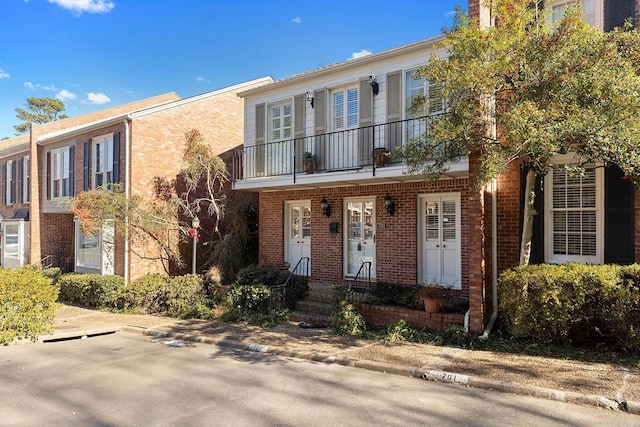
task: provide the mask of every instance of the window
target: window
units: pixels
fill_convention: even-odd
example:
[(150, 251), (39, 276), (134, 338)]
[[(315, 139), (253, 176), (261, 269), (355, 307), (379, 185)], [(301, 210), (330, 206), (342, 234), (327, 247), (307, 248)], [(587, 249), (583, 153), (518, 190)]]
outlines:
[(602, 0), (560, 0), (551, 2), (551, 13), (550, 18), (553, 23), (557, 22), (561, 20), (568, 7), (580, 6), (582, 10), (582, 17), (584, 21), (591, 25), (602, 28), (602, 23), (603, 7)]
[(5, 205), (11, 205), (15, 203), (15, 191), (16, 169), (16, 163), (12, 160), (8, 160), (5, 165), (5, 174), (4, 178), (5, 186)]
[(348, 88), (332, 91), (332, 130), (340, 130), (358, 127), (359, 119), (358, 90), (355, 86), (354, 88)]
[(545, 224), (547, 247), (545, 258), (547, 262), (556, 263), (570, 262), (597, 263), (603, 263), (603, 189), (603, 175), (602, 168), (597, 168), (593, 165), (585, 165), (583, 174), (572, 173), (567, 167), (571, 164), (570, 156), (558, 156), (555, 164), (545, 179), (546, 215)]
[(85, 235), (80, 228), (80, 223), (76, 218), (75, 223), (75, 271), (80, 272), (98, 272), (101, 274), (114, 274), (114, 259), (115, 251), (113, 222), (108, 221), (100, 228), (100, 232), (92, 236)]
[(99, 235), (91, 236), (85, 236), (82, 232), (80, 228), (78, 228), (77, 239), (76, 262), (76, 266), (87, 268), (100, 270), (101, 251), (99, 239)]
[[(416, 120), (409, 120), (406, 124), (406, 132), (408, 140), (412, 140), (424, 134), (427, 129), (427, 120), (418, 120), (417, 118), (428, 115), (435, 115), (443, 112), (445, 108), (445, 104), (441, 95), (442, 89), (442, 85), (429, 82), (421, 78), (416, 75), (416, 69), (406, 71), (405, 76), (405, 105), (407, 118), (416, 118)], [(425, 99), (424, 109), (419, 112), (412, 113), (411, 107), (415, 101), (422, 98)]]
[(292, 138), (292, 105), (290, 100), (268, 105), (268, 142), (276, 142), (286, 140)]
[(22, 198), (23, 198), (22, 202), (26, 204), (30, 202), (30, 156), (23, 156), (22, 186), (23, 184), (22, 194)]
[(113, 170), (114, 158), (114, 149), (112, 133), (101, 137), (95, 138), (93, 142), (93, 167), (94, 173), (93, 188), (105, 187), (109, 188), (114, 182)]
[(11, 223), (12, 224), (6, 223), (4, 229), (4, 258), (19, 259), (19, 225)]
[(65, 198), (70, 196), (70, 181), (69, 177), (70, 167), (70, 150), (68, 146), (60, 149), (52, 150), (51, 155), (51, 178), (52, 198), (55, 199)]

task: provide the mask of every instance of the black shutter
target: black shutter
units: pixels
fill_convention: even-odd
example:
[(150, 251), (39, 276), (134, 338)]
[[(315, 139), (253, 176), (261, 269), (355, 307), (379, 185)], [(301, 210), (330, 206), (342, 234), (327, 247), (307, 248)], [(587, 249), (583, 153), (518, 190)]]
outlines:
[(610, 31), (617, 27), (622, 27), (627, 19), (632, 18), (632, 24), (635, 24), (634, 20), (635, 16), (635, 0), (607, 0), (605, 4), (605, 26), (604, 24), (605, 31)]
[(75, 194), (75, 146), (71, 146), (69, 150), (69, 196), (74, 198)]
[(20, 159), (16, 162), (18, 162), (17, 167), (17, 194), (16, 199), (18, 203), (24, 203), (23, 185), (23, 181), (24, 167), (23, 159)]
[(634, 187), (631, 181), (622, 179), (624, 175), (623, 171), (615, 165), (605, 168), (605, 226), (604, 259), (605, 263), (630, 264), (634, 263), (634, 237), (635, 233), (634, 226), (635, 221), (634, 198)]
[(113, 183), (120, 183), (120, 172), (119, 168), (120, 160), (120, 132), (114, 132), (113, 139)]
[(83, 191), (88, 191), (90, 187), (89, 182), (89, 172), (90, 154), (89, 149), (90, 151), (90, 141), (84, 141), (83, 158)]
[[(534, 208), (537, 213), (533, 220), (532, 239), (531, 245), (530, 264), (539, 264), (545, 262), (544, 247), (545, 240), (544, 237), (544, 186), (544, 177), (537, 175), (535, 185), (535, 193)], [(520, 181), (520, 231), (519, 242), (521, 243), (522, 230), (524, 221), (523, 213), (524, 211), (525, 193), (524, 191), (528, 169), (527, 165), (521, 168)]]
[(10, 197), (10, 201), (13, 205), (16, 201), (16, 172), (17, 166), (16, 161), (12, 161), (11, 172), (11, 178)]
[(7, 178), (6, 167), (6, 163), (3, 163), (2, 168), (2, 192), (1, 190), (2, 198), (2, 203), (6, 205), (6, 189), (7, 185), (6, 184)]

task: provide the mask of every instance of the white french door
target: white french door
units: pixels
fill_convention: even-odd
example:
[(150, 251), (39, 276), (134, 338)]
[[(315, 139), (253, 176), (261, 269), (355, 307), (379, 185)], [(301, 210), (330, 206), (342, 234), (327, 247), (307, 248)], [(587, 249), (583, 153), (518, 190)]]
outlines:
[(357, 274), (363, 262), (371, 262), (371, 278), (375, 277), (376, 266), (375, 205), (375, 198), (367, 198), (365, 199), (355, 199), (345, 200), (345, 250), (346, 258), (344, 264), (344, 272), (346, 277), (352, 277)]
[(287, 241), (286, 247), (287, 251), (285, 256), (290, 265), (290, 269), (293, 269), (302, 257), (306, 257), (310, 258), (311, 234), (311, 204), (309, 200), (303, 201), (295, 201), (287, 202), (286, 207), (286, 226), (285, 234)]
[(419, 275), (421, 284), (430, 285), (436, 284), (461, 290), (461, 262), (460, 209), (460, 193), (455, 193), (420, 196), (419, 201), (421, 257), (419, 265)]

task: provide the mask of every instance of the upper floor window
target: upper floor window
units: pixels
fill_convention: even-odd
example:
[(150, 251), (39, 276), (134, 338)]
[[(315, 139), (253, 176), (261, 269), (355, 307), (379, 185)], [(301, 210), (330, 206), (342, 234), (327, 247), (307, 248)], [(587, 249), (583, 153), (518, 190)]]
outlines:
[(551, 12), (550, 20), (554, 23), (560, 21), (564, 15), (567, 8), (580, 6), (582, 13), (582, 17), (584, 21), (593, 26), (600, 28), (602, 28), (603, 14), (604, 8), (601, 0), (558, 0), (550, 2)]
[(71, 196), (70, 191), (71, 186), (70, 181), (70, 147), (63, 147), (65, 148), (56, 149), (51, 151), (51, 179), (52, 197), (53, 199), (64, 198)]
[(331, 91), (332, 109), (332, 130), (339, 130), (353, 128), (357, 127), (359, 122), (359, 110), (358, 87), (353, 87), (351, 88), (345, 88)]
[(268, 105), (268, 142), (274, 142), (286, 140), (292, 138), (292, 104), (290, 100), (288, 100)]
[[(429, 82), (417, 76), (416, 69), (406, 71), (405, 76), (405, 86), (406, 90), (405, 97), (405, 104), (408, 117), (412, 117), (437, 114), (443, 112), (445, 107), (444, 101), (442, 97), (442, 85)], [(415, 101), (422, 98), (425, 98), (424, 110), (419, 114), (412, 115), (410, 111), (411, 107)]]
[(114, 183), (113, 169), (114, 163), (114, 152), (113, 135), (107, 135), (93, 139), (93, 169), (94, 173), (93, 186), (94, 189), (105, 186), (108, 187)]
[(4, 178), (4, 183), (5, 187), (4, 189), (5, 199), (4, 201), (6, 205), (13, 205), (16, 201), (15, 187), (16, 175), (16, 165), (14, 160), (10, 160), (5, 163)]

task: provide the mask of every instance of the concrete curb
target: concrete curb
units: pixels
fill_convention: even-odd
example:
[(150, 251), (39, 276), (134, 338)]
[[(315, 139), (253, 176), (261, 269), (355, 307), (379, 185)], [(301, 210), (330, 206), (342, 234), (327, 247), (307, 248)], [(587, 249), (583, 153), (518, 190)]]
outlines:
[(336, 364), (375, 371), (417, 378), (431, 381), (455, 384), (471, 387), (565, 402), (593, 406), (607, 409), (624, 411), (640, 416), (640, 402), (626, 401), (621, 402), (601, 396), (589, 395), (509, 382), (499, 381), (447, 372), (420, 368), (414, 368), (393, 364), (345, 357), (321, 353), (296, 350), (291, 350), (284, 348), (258, 344), (247, 344), (239, 341), (226, 339), (218, 339), (206, 336), (176, 333), (126, 326), (118, 329), (124, 332), (134, 333), (154, 337), (161, 337), (233, 348), (242, 350), (295, 358), (331, 364)]

